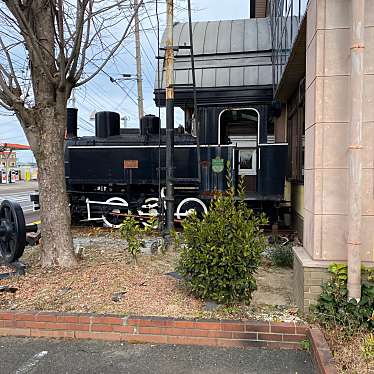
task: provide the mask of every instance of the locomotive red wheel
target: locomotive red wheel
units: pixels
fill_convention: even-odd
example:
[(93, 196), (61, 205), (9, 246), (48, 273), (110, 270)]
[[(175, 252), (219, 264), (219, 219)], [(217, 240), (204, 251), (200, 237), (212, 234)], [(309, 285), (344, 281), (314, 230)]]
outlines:
[(4, 262), (11, 263), (19, 259), (23, 254), (26, 243), (26, 227), (24, 215), (21, 206), (16, 202), (4, 200), (0, 207), (0, 254)]

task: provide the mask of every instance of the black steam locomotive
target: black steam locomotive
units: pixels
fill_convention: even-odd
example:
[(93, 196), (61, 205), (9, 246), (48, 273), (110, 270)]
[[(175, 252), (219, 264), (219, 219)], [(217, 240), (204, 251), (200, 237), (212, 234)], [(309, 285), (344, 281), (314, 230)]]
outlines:
[[(176, 219), (183, 219), (192, 209), (201, 212), (205, 212), (216, 191), (225, 191), (228, 172), (230, 173), (234, 184), (238, 183), (240, 176), (244, 180), (245, 198), (253, 208), (266, 211), (273, 222), (278, 221), (282, 213), (280, 210), (283, 199), (287, 154), (287, 144), (274, 144), (274, 136), (268, 133), (268, 118), (259, 114), (267, 112), (267, 106), (260, 105), (247, 108), (199, 108), (200, 128), (198, 146), (191, 121), (187, 118), (185, 126), (175, 129), (174, 145), (174, 157), (175, 215)], [(77, 137), (77, 109), (68, 109), (67, 137), (65, 147), (65, 169), (67, 189), (70, 198), (71, 212), (73, 221), (87, 221), (102, 220), (108, 226), (117, 227), (129, 212), (140, 217), (158, 216), (163, 205), (165, 178), (165, 129), (161, 128), (159, 118), (149, 114), (141, 119), (139, 129), (120, 128), (120, 114), (112, 112), (100, 112), (95, 115), (95, 136)]]
[[(216, 191), (225, 191), (227, 173), (231, 174), (235, 186), (242, 177), (244, 183), (246, 200), (254, 209), (265, 211), (272, 222), (289, 221), (283, 213), (288, 211), (290, 203), (283, 201), (288, 154), (287, 143), (275, 143), (274, 120), (280, 113), (278, 104), (273, 102), (272, 46), (268, 19), (247, 19), (242, 20), (211, 22), (197, 22), (193, 28), (194, 54), (189, 39), (188, 24), (178, 23), (174, 25), (174, 46), (182, 46), (175, 49), (174, 74), (174, 104), (183, 110), (185, 115), (184, 124), (175, 130), (174, 164), (175, 208), (175, 219), (182, 219), (192, 209), (205, 212)], [(120, 115), (112, 112), (96, 113), (96, 133), (94, 137), (77, 137), (77, 109), (68, 109), (68, 129), (65, 150), (66, 180), (73, 220), (103, 220), (106, 225), (117, 226), (128, 211), (138, 216), (159, 215), (164, 206), (165, 166), (165, 129), (161, 128), (160, 119), (154, 116), (146, 116), (141, 119), (139, 129), (120, 128)], [(154, 92), (154, 99), (157, 107), (165, 107), (165, 69), (160, 65)], [(158, 53), (162, 57), (165, 51), (162, 47)], [(199, 126), (194, 125), (194, 119), (198, 119)], [(277, 139), (284, 138), (277, 133)], [(190, 60), (194, 60), (194, 70)], [(192, 78), (194, 73), (196, 82)]]

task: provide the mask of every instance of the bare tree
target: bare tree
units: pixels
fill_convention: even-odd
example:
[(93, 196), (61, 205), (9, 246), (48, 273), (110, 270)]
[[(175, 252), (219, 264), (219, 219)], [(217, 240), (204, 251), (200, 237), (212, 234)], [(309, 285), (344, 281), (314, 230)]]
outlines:
[[(118, 51), (126, 38), (132, 31), (132, 22), (137, 8), (131, 7), (129, 1), (91, 0), (0, 0), (0, 105), (9, 110), (14, 111), (22, 126), (38, 164), (42, 228), (42, 266), (76, 266), (70, 227), (70, 214), (65, 182), (63, 149), (66, 124), (66, 106), (73, 88), (84, 84), (97, 75)], [(142, 5), (145, 0), (139, 0), (138, 7)]]

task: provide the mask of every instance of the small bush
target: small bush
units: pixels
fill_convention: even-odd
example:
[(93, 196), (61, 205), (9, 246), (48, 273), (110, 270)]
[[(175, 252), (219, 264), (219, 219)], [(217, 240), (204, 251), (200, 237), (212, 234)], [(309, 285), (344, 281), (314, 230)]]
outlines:
[(120, 233), (122, 238), (126, 240), (127, 244), (127, 249), (130, 254), (136, 262), (136, 260), (138, 255), (141, 251), (141, 247), (143, 246), (143, 241), (140, 237), (144, 230), (140, 225), (138, 221), (132, 216), (127, 216), (124, 220), (120, 228)]
[[(258, 216), (248, 207), (242, 197), (239, 202), (235, 200), (235, 192), (229, 180), (229, 188), (225, 195), (219, 195), (211, 202), (208, 212), (200, 220), (195, 213), (187, 217), (183, 222), (183, 240), (185, 245), (181, 249), (178, 270), (184, 277), (189, 288), (198, 296), (204, 299), (209, 299), (221, 303), (227, 303), (239, 301), (250, 302), (252, 292), (256, 289), (256, 281), (254, 275), (260, 263), (262, 253), (266, 247), (266, 240), (262, 233), (261, 226), (268, 223), (264, 215)], [(240, 187), (240, 196), (244, 188)]]
[(331, 279), (322, 286), (322, 291), (317, 304), (314, 309), (314, 314), (319, 322), (325, 327), (330, 328), (339, 325), (345, 327), (344, 331), (350, 336), (360, 329), (366, 329), (370, 331), (374, 330), (374, 320), (373, 316), (374, 304), (374, 273), (372, 269), (362, 269), (362, 295), (360, 301), (352, 300), (348, 300), (347, 279), (347, 265), (334, 264), (329, 267), (331, 275)]
[(125, 239), (128, 245), (127, 248), (128, 251), (135, 261), (137, 261), (137, 257), (140, 253), (141, 249), (144, 245), (144, 238), (147, 234), (151, 234), (157, 225), (157, 217), (151, 217), (146, 221), (146, 225), (144, 226), (139, 222), (133, 216), (129, 215), (129, 216), (125, 218), (120, 228), (120, 234), (123, 239)]
[(280, 267), (293, 267), (293, 259), (294, 257), (292, 247), (292, 243), (289, 243), (285, 245), (277, 244), (275, 244), (273, 248), (270, 249), (269, 253), (269, 257), (273, 265)]
[(363, 340), (362, 346), (361, 348), (362, 354), (365, 360), (369, 361), (374, 359), (374, 334), (372, 333), (370, 334), (368, 334)]

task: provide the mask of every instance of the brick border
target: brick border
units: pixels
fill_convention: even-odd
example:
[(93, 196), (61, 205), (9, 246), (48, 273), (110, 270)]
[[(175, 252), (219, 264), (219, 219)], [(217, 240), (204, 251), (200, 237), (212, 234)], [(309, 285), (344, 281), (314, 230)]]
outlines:
[(336, 368), (334, 359), (332, 355), (326, 340), (321, 330), (315, 327), (310, 327), (307, 332), (307, 335), (311, 343), (311, 352), (314, 365), (319, 374), (336, 374), (338, 373)]
[(316, 368), (320, 374), (337, 374), (332, 357), (326, 341), (320, 329), (316, 328), (310, 328), (304, 324), (247, 320), (191, 320), (162, 317), (150, 317), (107, 315), (103, 315), (79, 313), (16, 311), (0, 311), (0, 336), (42, 337), (51, 338), (84, 339), (115, 341), (134, 343), (149, 343), (198, 345), (222, 347), (249, 347), (283, 349), (302, 349), (301, 342), (307, 339), (311, 340), (311, 353)]
[(291, 349), (301, 349), (300, 342), (306, 339), (307, 326), (293, 323), (280, 323), (252, 321), (212, 320), (190, 320), (156, 317), (144, 317), (132, 316), (122, 317), (114, 315), (102, 315), (49, 312), (32, 312), (0, 311), (0, 336), (48, 337), (53, 338), (88, 339), (116, 341), (125, 341), (135, 343), (153, 343), (203, 345), (227, 347), (261, 347)]

